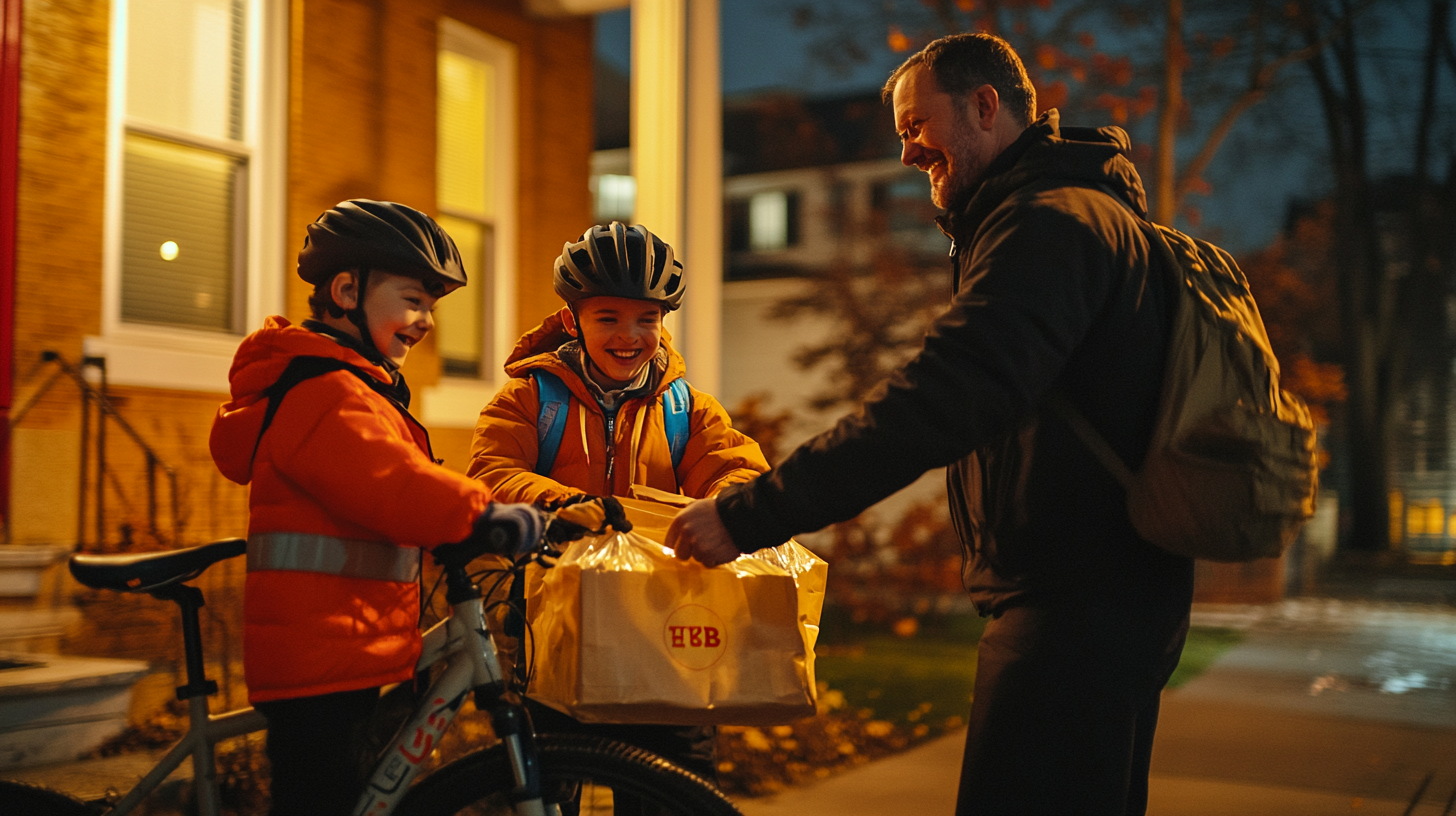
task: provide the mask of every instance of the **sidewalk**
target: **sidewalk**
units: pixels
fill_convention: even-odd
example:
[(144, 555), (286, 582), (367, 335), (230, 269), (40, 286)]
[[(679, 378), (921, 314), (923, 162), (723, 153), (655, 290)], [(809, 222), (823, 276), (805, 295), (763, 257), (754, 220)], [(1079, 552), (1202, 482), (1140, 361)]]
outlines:
[[(1271, 607), (1195, 609), (1195, 623), (1246, 628), (1246, 638), (1203, 675), (1164, 696), (1150, 786), (1149, 816), (1312, 816), (1346, 813), (1422, 816), (1456, 816), (1456, 609), (1448, 606), (1296, 599)], [(964, 735), (961, 731), (902, 754), (809, 786), (739, 803), (746, 816), (879, 816), (952, 814)]]
[[(1446, 605), (1294, 598), (1272, 607), (1195, 609), (1195, 623), (1245, 628), (1247, 638), (1200, 677), (1164, 695), (1151, 781), (1149, 816), (1314, 816), (1349, 813), (1398, 816), (1456, 816), (1456, 608)], [(962, 731), (826, 780), (771, 796), (738, 801), (746, 816), (949, 816), (953, 809), (964, 735)], [(97, 792), (135, 780), (146, 763), (126, 758), (5, 773), (65, 790)]]

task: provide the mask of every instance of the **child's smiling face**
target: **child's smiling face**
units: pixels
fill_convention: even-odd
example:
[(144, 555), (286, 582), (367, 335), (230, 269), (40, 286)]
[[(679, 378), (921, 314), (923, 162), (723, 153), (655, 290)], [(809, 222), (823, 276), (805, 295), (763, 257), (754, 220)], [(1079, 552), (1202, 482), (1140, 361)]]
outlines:
[(376, 271), (372, 273), (365, 299), (365, 310), (372, 339), (376, 348), (398, 366), (403, 364), (411, 348), (423, 339), (434, 327), (433, 309), (437, 299), (429, 293), (422, 282), (414, 278)]
[[(374, 269), (369, 275), (364, 307), (370, 337), (376, 349), (397, 366), (402, 366), (410, 350), (435, 327), (432, 311), (437, 300), (461, 285), (453, 284), (447, 287), (429, 286), (418, 279)], [(353, 310), (358, 304), (358, 277), (350, 270), (336, 275), (330, 283), (331, 294), (336, 304), (347, 312)], [(347, 318), (325, 315), (320, 320), (361, 340), (359, 329)]]
[(609, 296), (599, 296), (582, 300), (578, 303), (575, 315), (578, 325), (573, 333), (579, 337), (597, 371), (609, 381), (598, 383), (606, 388), (619, 388), (630, 383), (655, 356), (661, 344), (663, 307), (656, 302)]

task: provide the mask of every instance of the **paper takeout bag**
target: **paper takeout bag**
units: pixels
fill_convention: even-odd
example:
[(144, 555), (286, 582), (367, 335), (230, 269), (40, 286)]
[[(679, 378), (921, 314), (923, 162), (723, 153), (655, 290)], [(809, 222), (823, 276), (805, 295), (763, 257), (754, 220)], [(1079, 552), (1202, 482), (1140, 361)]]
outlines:
[(660, 542), (676, 508), (624, 499), (636, 528), (631, 534), (612, 533), (575, 542), (529, 591), (527, 606), (535, 647), (535, 673), (528, 695), (585, 722), (766, 725), (790, 721), (815, 712), (813, 657), (828, 565), (794, 541), (709, 570), (695, 561), (680, 562)]

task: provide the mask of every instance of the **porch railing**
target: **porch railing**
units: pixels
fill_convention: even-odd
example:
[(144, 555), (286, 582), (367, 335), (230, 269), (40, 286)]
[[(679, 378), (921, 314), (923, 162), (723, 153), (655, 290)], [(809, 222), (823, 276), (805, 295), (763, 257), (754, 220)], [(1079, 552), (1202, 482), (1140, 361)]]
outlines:
[[(48, 350), (41, 355), (43, 365), (53, 365), (56, 369), (10, 418), (10, 428), (16, 427), (50, 390), (61, 381), (69, 380), (78, 388), (81, 400), (80, 457), (76, 549), (80, 550), (86, 543), (88, 512), (94, 525), (95, 545), (105, 548), (107, 536), (107, 483), (125, 503), (127, 493), (107, 459), (108, 419), (142, 452), (145, 461), (147, 530), (163, 545), (177, 546), (181, 532), (177, 473), (119, 412), (108, 395), (105, 357), (83, 356), (78, 364), (69, 363), (59, 352)], [(159, 523), (159, 475), (167, 484), (170, 524), (165, 534)], [(129, 543), (125, 522), (120, 541), (123, 548)], [(87, 377), (88, 369), (97, 372), (95, 384)]]

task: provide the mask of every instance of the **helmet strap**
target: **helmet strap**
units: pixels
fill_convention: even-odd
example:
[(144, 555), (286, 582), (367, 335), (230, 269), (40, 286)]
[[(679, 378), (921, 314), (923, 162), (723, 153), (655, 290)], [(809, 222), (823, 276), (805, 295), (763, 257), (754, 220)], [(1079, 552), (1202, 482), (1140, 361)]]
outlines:
[(361, 267), (353, 272), (356, 279), (357, 293), (355, 308), (346, 311), (345, 317), (359, 330), (362, 350), (365, 352), (364, 356), (372, 362), (380, 365), (387, 357), (376, 347), (369, 328), (367, 315), (364, 307), (369, 277), (369, 267)]

